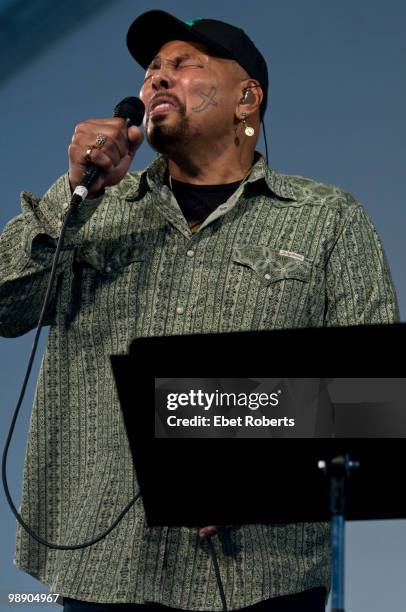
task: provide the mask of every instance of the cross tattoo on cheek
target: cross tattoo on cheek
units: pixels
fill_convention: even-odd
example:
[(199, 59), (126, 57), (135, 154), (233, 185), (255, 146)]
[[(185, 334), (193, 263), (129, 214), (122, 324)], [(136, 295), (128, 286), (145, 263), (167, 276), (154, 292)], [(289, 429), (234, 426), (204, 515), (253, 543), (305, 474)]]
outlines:
[(211, 87), (211, 88), (208, 94), (205, 94), (205, 93), (201, 91), (198, 95), (202, 98), (202, 101), (200, 105), (191, 109), (194, 112), (200, 112), (204, 110), (210, 105), (217, 106), (217, 102), (214, 98), (217, 91), (215, 87)]

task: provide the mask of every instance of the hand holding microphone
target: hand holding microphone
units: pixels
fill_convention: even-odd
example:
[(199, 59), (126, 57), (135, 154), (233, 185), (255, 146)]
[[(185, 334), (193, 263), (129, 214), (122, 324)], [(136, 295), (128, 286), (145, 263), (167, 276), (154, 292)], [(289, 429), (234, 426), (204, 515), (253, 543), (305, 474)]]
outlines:
[(69, 150), (69, 179), (72, 192), (78, 193), (82, 200), (86, 197), (93, 197), (101, 188), (119, 183), (128, 171), (133, 158), (144, 137), (142, 132), (137, 126), (141, 124), (146, 109), (139, 98), (129, 97), (120, 102), (115, 108), (113, 117), (104, 119), (92, 119), (79, 123), (76, 127)]

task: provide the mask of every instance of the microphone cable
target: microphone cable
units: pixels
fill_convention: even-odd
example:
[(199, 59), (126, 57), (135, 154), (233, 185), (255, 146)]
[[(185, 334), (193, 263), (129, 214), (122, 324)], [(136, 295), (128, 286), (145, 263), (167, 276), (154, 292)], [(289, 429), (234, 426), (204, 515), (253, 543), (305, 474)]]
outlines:
[(262, 124), (263, 135), (264, 141), (266, 154), (266, 158), (267, 166), (269, 166), (268, 151), (267, 141), (265, 129), (264, 121), (263, 119), (261, 120)]
[(12, 499), (10, 494), (6, 476), (6, 464), (8, 451), (17, 418), (25, 393), (32, 367), (40, 335), (43, 322), (50, 297), (56, 273), (60, 253), (68, 222), (74, 209), (72, 201), (65, 217), (60, 236), (58, 240), (45, 297), (35, 335), (26, 371), (6, 441), (3, 453), (2, 464), (2, 477), (5, 494), (10, 507), (13, 513), (20, 524), (36, 541), (52, 549), (67, 550), (74, 550), (88, 547), (98, 542), (109, 534), (116, 526), (140, 496), (140, 492), (133, 498), (116, 519), (109, 529), (94, 539), (81, 544), (71, 545), (62, 545), (48, 542), (38, 535), (27, 525), (18, 512)]
[(211, 555), (214, 567), (217, 582), (219, 590), (220, 596), (222, 602), (223, 612), (227, 612), (227, 607), (225, 595), (220, 573), (219, 566), (217, 558), (211, 538), (211, 536), (207, 536), (207, 540), (209, 551)]

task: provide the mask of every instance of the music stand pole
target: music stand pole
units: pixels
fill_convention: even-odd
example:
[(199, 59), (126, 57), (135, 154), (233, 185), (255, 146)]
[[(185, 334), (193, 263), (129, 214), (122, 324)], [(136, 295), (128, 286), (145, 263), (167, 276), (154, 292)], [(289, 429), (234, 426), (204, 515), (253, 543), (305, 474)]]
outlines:
[(351, 460), (348, 454), (335, 457), (328, 463), (324, 460), (320, 460), (317, 465), (329, 479), (330, 483), (331, 538), (332, 596), (332, 612), (345, 612), (344, 605), (344, 587), (345, 563), (344, 559), (345, 543), (345, 515), (347, 504), (347, 482), (352, 470), (360, 466), (359, 462)]

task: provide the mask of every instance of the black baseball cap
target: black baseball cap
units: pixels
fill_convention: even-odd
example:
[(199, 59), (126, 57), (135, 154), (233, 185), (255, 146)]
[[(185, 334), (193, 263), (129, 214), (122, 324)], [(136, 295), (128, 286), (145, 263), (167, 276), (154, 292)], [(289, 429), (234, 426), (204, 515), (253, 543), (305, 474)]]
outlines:
[(147, 68), (162, 46), (169, 41), (176, 40), (193, 41), (203, 44), (218, 56), (234, 60), (247, 71), (251, 78), (258, 80), (263, 91), (263, 100), (261, 106), (261, 119), (264, 115), (267, 106), (268, 88), (268, 72), (265, 59), (245, 32), (241, 29), (225, 22), (217, 20), (200, 18), (184, 22), (164, 11), (152, 10), (142, 14), (134, 20), (127, 33), (127, 47), (134, 58), (145, 70)]

